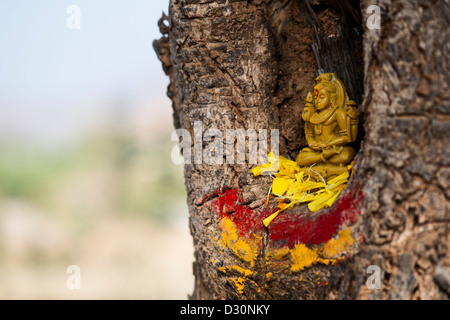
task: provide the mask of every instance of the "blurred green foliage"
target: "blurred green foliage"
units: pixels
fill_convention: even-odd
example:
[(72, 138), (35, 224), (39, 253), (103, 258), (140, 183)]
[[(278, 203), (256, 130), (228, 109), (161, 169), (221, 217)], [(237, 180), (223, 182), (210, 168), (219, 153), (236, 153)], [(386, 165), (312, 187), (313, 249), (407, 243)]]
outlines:
[(107, 214), (145, 216), (163, 223), (177, 213), (176, 203), (182, 203), (186, 200), (183, 176), (183, 167), (172, 163), (170, 156), (174, 144), (170, 140), (170, 132), (157, 133), (146, 142), (136, 142), (125, 130), (107, 129), (100, 132), (90, 134), (79, 144), (70, 148), (58, 148), (54, 150), (45, 150), (17, 143), (15, 144), (0, 145), (0, 200), (11, 199), (33, 203), (47, 212), (53, 212), (62, 207), (68, 215), (81, 209), (93, 214), (100, 212)]
[(54, 177), (63, 173), (72, 166), (73, 159), (69, 153), (51, 152), (44, 152), (38, 149), (25, 146), (19, 144), (14, 146), (10, 145), (6, 145), (0, 146), (0, 196), (5, 197), (24, 198), (35, 201), (41, 197)]

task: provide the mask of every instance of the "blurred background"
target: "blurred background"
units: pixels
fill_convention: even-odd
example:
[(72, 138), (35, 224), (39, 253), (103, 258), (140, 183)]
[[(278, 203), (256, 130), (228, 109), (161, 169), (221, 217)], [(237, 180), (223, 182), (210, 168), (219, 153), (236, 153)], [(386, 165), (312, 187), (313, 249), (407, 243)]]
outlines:
[[(163, 11), (167, 13), (168, 0), (124, 0), (118, 1), (96, 0), (17, 0), (0, 2), (0, 299), (185, 299), (192, 293), (194, 281), (192, 274), (193, 247), (188, 228), (188, 217), (182, 165), (175, 165), (171, 160), (171, 150), (176, 144), (169, 139), (173, 129), (171, 103), (166, 96), (168, 81), (152, 47), (152, 41), (160, 37), (157, 22)], [(70, 264), (80, 267), (80, 289), (70, 290), (65, 283), (71, 275), (66, 272)], [(78, 6), (79, 14), (67, 9), (72, 5)]]

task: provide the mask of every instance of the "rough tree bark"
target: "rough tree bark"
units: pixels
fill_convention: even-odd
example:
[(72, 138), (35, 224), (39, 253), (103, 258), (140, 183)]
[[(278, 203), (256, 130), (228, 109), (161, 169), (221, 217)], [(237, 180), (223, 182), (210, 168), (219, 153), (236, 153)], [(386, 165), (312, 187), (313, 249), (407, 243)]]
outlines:
[[(192, 299), (448, 299), (450, 294), (450, 210), (449, 205), (450, 187), (450, 99), (449, 95), (450, 11), (448, 1), (370, 0), (357, 1), (341, 0), (222, 0), (170, 0), (168, 17), (163, 17), (159, 23), (163, 37), (154, 42), (154, 47), (170, 80), (168, 94), (173, 103), (175, 127), (187, 129), (195, 141), (194, 122), (201, 121), (203, 133), (214, 127), (225, 134), (227, 129), (280, 129), (280, 154), (294, 159), (305, 143), (301, 113), (307, 92), (312, 89), (315, 77), (321, 72), (336, 72), (346, 85), (350, 97), (358, 102), (361, 127), (352, 178), (333, 206), (312, 214), (303, 206), (297, 206), (283, 213), (266, 229), (260, 221), (276, 210), (273, 199), (267, 208), (264, 203), (271, 181), (269, 177), (252, 177), (250, 163), (212, 165), (203, 163), (185, 164), (185, 177), (196, 262), (193, 268), (196, 280)], [(365, 10), (373, 3), (381, 8), (381, 29), (369, 30), (365, 24), (371, 14)], [(381, 287), (369, 289), (366, 283), (370, 265), (379, 266)]]

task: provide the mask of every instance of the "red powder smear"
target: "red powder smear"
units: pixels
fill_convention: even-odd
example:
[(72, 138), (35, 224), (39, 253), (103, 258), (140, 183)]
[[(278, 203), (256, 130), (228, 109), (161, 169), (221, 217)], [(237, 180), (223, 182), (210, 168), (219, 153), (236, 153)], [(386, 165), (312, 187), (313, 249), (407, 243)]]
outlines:
[(359, 192), (358, 196), (355, 200), (352, 193), (347, 193), (333, 206), (328, 211), (306, 214), (291, 214), (287, 211), (277, 217), (269, 226), (269, 231), (271, 240), (282, 246), (288, 246), (292, 249), (297, 243), (310, 244), (318, 244), (325, 243), (338, 233), (341, 225), (354, 223), (360, 214), (359, 204), (362, 199), (362, 192)]
[(205, 195), (197, 204), (197, 205), (201, 205), (212, 198), (222, 195), (223, 195), (223, 192), (221, 188), (218, 189)]
[[(270, 224), (268, 229), (270, 238), (277, 247), (287, 246), (291, 248), (300, 243), (307, 244), (318, 244), (325, 243), (338, 233), (340, 226), (349, 223), (354, 223), (360, 214), (359, 204), (362, 199), (362, 192), (360, 192), (355, 200), (352, 193), (347, 193), (330, 209), (323, 213), (297, 214), (287, 211), (280, 213), (274, 221)], [(260, 232), (265, 228), (261, 221), (277, 210), (277, 208), (272, 206), (262, 209), (252, 209), (247, 206), (238, 204), (242, 201), (238, 189), (230, 189), (218, 192), (219, 197), (215, 198), (211, 203), (211, 206), (214, 211), (222, 216), (227, 216), (234, 222), (239, 232), (240, 236), (247, 237), (254, 233)]]
[(240, 205), (242, 200), (237, 189), (230, 189), (218, 192), (219, 197), (212, 201), (211, 206), (215, 212), (221, 215), (232, 219), (238, 229), (240, 236), (247, 237), (253, 233), (261, 232), (264, 228), (262, 220), (277, 210), (277, 207), (268, 207), (262, 210), (253, 209), (244, 205)]

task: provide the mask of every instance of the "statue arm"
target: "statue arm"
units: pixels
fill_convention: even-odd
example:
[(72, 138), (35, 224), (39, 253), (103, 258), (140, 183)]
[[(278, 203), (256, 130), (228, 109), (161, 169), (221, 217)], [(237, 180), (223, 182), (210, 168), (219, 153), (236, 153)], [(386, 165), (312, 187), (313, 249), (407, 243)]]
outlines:
[(331, 141), (330, 140), (329, 146), (342, 146), (348, 144), (349, 140), (348, 141), (347, 123), (347, 116), (348, 118), (347, 112), (342, 109), (337, 109), (335, 115), (335, 120), (337, 121), (339, 130), (339, 137)]
[(307, 123), (305, 125), (305, 136), (308, 146), (314, 149), (317, 144), (317, 143), (310, 125), (311, 124)]
[(347, 124), (347, 128), (351, 133), (351, 139), (348, 140), (352, 142), (355, 141), (358, 133), (358, 122), (359, 124), (358, 115), (356, 110), (353, 106), (349, 106), (348, 109)]
[(306, 123), (305, 128), (305, 135), (308, 146), (312, 149), (316, 151), (320, 151), (327, 147), (327, 146), (320, 141), (316, 139), (312, 129), (310, 125)]

